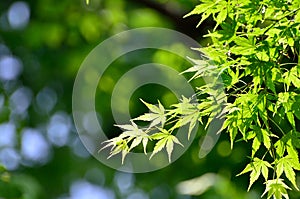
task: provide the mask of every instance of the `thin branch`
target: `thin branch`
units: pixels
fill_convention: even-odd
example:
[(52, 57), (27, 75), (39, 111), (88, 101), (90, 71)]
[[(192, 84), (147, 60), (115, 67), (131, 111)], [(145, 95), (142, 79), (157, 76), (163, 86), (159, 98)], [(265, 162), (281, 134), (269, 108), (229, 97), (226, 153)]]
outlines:
[(176, 29), (177, 30), (188, 35), (189, 36), (195, 39), (196, 39), (205, 34), (207, 34), (207, 30), (212, 27), (213, 27), (213, 23), (208, 21), (204, 21), (200, 28), (196, 29), (196, 27), (199, 21), (200, 21), (199, 16), (193, 16), (186, 18), (182, 17), (190, 11), (182, 10), (181, 10), (169, 3), (165, 4), (159, 3), (155, 1), (151, 0), (129, 0), (131, 1), (142, 6), (153, 9), (154, 10), (169, 19), (174, 25)]

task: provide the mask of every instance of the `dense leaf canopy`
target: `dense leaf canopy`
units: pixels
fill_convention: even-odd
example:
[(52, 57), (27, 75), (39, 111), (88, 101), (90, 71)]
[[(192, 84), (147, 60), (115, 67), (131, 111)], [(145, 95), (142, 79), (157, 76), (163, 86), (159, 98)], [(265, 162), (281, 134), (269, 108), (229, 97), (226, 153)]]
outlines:
[[(295, 172), (300, 169), (298, 155), (299, 143), (300, 97), (299, 43), (300, 33), (300, 1), (258, 1), (168, 0), (81, 0), (41, 1), (25, 0), (21, 1), (7, 0), (0, 3), (0, 198), (10, 199), (65, 198), (111, 199), (115, 198), (144, 199), (239, 198), (255, 199), (261, 196), (268, 198), (300, 198), (297, 188), (299, 182)], [(160, 50), (146, 49), (140, 52), (131, 52), (114, 61), (99, 81), (95, 98), (95, 105), (99, 119), (106, 134), (110, 139), (98, 147), (112, 150), (110, 156), (123, 163), (129, 150), (142, 151), (151, 158), (163, 154), (171, 161), (174, 147), (185, 147), (176, 136), (177, 129), (187, 125), (186, 137), (188, 141), (193, 130), (199, 125), (194, 141), (184, 155), (167, 167), (150, 173), (134, 174), (117, 171), (104, 165), (89, 154), (80, 140), (72, 120), (72, 91), (77, 72), (88, 53), (103, 40), (119, 32), (140, 27), (164, 27), (179, 31), (196, 39), (204, 48), (198, 49), (209, 58), (201, 60), (190, 58), (189, 62), (173, 54)], [(111, 97), (114, 87), (123, 74), (138, 65), (152, 62), (165, 64), (182, 73), (197, 90), (197, 104), (191, 96), (184, 96), (179, 100), (165, 87), (154, 84), (146, 85), (136, 90), (130, 100), (129, 109), (133, 119), (126, 124), (115, 124), (110, 104)], [(204, 138), (208, 125), (216, 117), (225, 119), (217, 144), (207, 156), (200, 158), (199, 149), (205, 142)], [(205, 85), (202, 76), (218, 77)], [(120, 93), (118, 103), (121, 108), (127, 106)], [(225, 92), (218, 91), (220, 79)], [(175, 51), (181, 51), (180, 45), (173, 45)], [(86, 128), (92, 128), (87, 118)], [(141, 128), (140, 124), (150, 124)]]

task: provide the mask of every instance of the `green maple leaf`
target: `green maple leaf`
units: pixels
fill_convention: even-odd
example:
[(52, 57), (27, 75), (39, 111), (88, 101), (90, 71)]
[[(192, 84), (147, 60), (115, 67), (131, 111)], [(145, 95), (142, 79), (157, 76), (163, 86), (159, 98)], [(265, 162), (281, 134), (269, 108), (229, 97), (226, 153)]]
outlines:
[[(131, 122), (131, 124), (121, 125), (117, 125), (115, 126), (119, 127), (125, 131), (117, 137), (103, 142), (103, 144), (106, 144), (99, 150), (101, 151), (106, 148), (111, 147), (111, 151), (109, 156), (107, 157), (110, 158), (119, 153), (123, 154), (122, 155), (122, 165), (124, 162), (124, 160), (126, 156), (129, 152), (131, 150), (137, 146), (141, 143), (143, 144), (144, 152), (146, 155), (146, 149), (149, 138), (149, 136), (147, 133), (140, 129), (138, 127), (134, 122)], [(131, 142), (130, 148), (127, 144), (129, 143)]]
[(164, 129), (160, 129), (161, 132), (151, 135), (151, 138), (159, 140), (155, 145), (154, 149), (150, 157), (150, 159), (156, 154), (164, 148), (166, 148), (168, 156), (169, 162), (171, 162), (171, 155), (173, 151), (174, 145), (174, 143), (177, 144), (181, 145), (183, 148), (183, 146), (177, 138), (178, 137), (176, 137), (168, 132), (168, 131)]
[(258, 158), (254, 158), (252, 162), (246, 166), (244, 170), (239, 174), (238, 175), (238, 176), (248, 172), (252, 172), (250, 174), (250, 181), (249, 185), (248, 190), (249, 191), (254, 182), (258, 179), (261, 174), (262, 174), (265, 180), (269, 179), (268, 178), (268, 168), (272, 168), (271, 164), (266, 161), (264, 161)]
[(146, 102), (141, 99), (141, 100), (147, 107), (150, 111), (152, 113), (145, 113), (145, 114), (133, 119), (133, 120), (146, 121), (151, 121), (151, 122), (148, 128), (150, 129), (150, 128), (159, 124), (163, 127), (166, 121), (165, 110), (165, 109), (160, 102), (159, 100), (158, 102), (158, 106), (154, 105), (151, 104)]
[(270, 199), (273, 195), (273, 199), (282, 199), (283, 196), (285, 199), (289, 199), (288, 192), (287, 194), (287, 189), (291, 190), (283, 181), (282, 179), (275, 179), (273, 180), (268, 180), (266, 183), (266, 187), (265, 191), (262, 196), (264, 196), (267, 192), (268, 194), (267, 199)]

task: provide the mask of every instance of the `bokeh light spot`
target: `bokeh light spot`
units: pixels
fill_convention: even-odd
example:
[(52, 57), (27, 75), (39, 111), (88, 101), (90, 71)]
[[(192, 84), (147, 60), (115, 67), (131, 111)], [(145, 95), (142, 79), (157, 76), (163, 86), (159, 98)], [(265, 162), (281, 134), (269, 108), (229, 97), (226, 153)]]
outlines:
[(20, 159), (20, 155), (17, 153), (15, 149), (11, 148), (5, 148), (0, 151), (0, 163), (4, 165), (8, 170), (14, 170), (18, 168)]
[(220, 156), (225, 157), (229, 156), (231, 153), (230, 143), (228, 141), (224, 140), (225, 141), (220, 142), (217, 147), (217, 151)]
[(97, 186), (86, 181), (77, 181), (73, 183), (71, 187), (70, 194), (71, 195), (70, 199), (114, 199), (115, 197), (114, 193), (111, 190), (103, 188), (99, 186)]
[(132, 193), (126, 198), (129, 199), (149, 199), (149, 196), (144, 193), (145, 192), (139, 191), (137, 191)]
[(21, 148), (21, 152), (25, 159), (37, 163), (44, 163), (48, 161), (50, 153), (50, 146), (42, 134), (38, 131), (34, 129), (25, 129), (23, 132), (22, 137)]
[(60, 147), (66, 145), (68, 141), (70, 129), (71, 127), (71, 120), (67, 114), (63, 112), (57, 112), (59, 113), (55, 113), (51, 118), (47, 128), (47, 135), (50, 142), (55, 145)]
[(9, 80), (13, 80), (17, 78), (20, 74), (22, 70), (22, 64), (20, 60), (14, 57), (10, 56), (4, 56), (0, 58), (0, 80), (8, 81)]
[(8, 16), (8, 20), (11, 27), (11, 28), (16, 29), (21, 29), (26, 27), (29, 21), (30, 15), (30, 9), (27, 3), (26, 2), (18, 1), (19, 2), (14, 2), (10, 7), (7, 14)]
[(24, 87), (20, 87), (11, 95), (10, 100), (10, 107), (13, 113), (20, 114), (22, 114), (27, 110), (31, 103), (32, 97), (32, 91), (28, 88)]
[(47, 88), (45, 88), (39, 92), (37, 96), (36, 95), (36, 100), (38, 108), (43, 112), (48, 113), (52, 110), (57, 102), (57, 95), (55, 91), (51, 89), (46, 87)]
[(13, 147), (15, 144), (15, 126), (11, 123), (0, 124), (0, 134), (1, 132), (0, 141), (0, 148), (3, 147)]
[(124, 194), (130, 192), (130, 188), (134, 185), (134, 180), (135, 180), (133, 175), (130, 173), (117, 172), (114, 179), (115, 183), (122, 194)]

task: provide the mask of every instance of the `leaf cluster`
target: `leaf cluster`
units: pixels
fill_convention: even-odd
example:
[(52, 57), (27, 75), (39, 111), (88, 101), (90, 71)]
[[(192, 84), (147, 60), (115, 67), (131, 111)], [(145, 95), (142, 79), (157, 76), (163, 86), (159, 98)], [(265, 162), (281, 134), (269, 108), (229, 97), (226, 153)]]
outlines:
[[(130, 150), (139, 144), (143, 143), (145, 153), (148, 140), (157, 141), (150, 158), (165, 147), (170, 161), (174, 143), (180, 144), (173, 131), (185, 125), (190, 126), (187, 135), (188, 139), (192, 131), (199, 121), (207, 127), (215, 117), (224, 119), (223, 125), (219, 132), (228, 133), (232, 148), (236, 141), (244, 141), (252, 145), (252, 150), (249, 156), (250, 162), (240, 174), (250, 173), (249, 188), (261, 177), (265, 180), (267, 198), (289, 198), (287, 190), (290, 189), (286, 182), (290, 183), (298, 190), (296, 182), (296, 171), (300, 169), (299, 159), (297, 151), (300, 147), (300, 132), (296, 129), (300, 119), (300, 63), (299, 59), (300, 43), (300, 0), (287, 0), (281, 1), (265, 0), (261, 1), (255, 0), (202, 0), (200, 4), (185, 17), (192, 15), (201, 15), (201, 20), (197, 26), (201, 26), (202, 22), (212, 16), (216, 27), (205, 36), (211, 38), (211, 44), (198, 50), (205, 54), (210, 59), (204, 58), (200, 60), (191, 59), (193, 66), (182, 73), (194, 73), (191, 80), (199, 78), (208, 78), (207, 84), (197, 87), (197, 99), (195, 104), (190, 98), (183, 97), (180, 103), (173, 105), (171, 109), (165, 109), (159, 102), (158, 106), (143, 102), (151, 111), (133, 120), (129, 126), (125, 125), (119, 126), (126, 131), (118, 137), (108, 141), (105, 147), (112, 146), (111, 156), (122, 152), (123, 159)], [(151, 124), (146, 128), (140, 128), (133, 122), (137, 120), (147, 121)], [(205, 125), (202, 118), (207, 118)], [(171, 124), (171, 128), (167, 128), (167, 124)]]
[(300, 38), (300, 1), (274, 1), (268, 0), (258, 1), (246, 0), (242, 1), (236, 0), (229, 1), (217, 0), (205, 0), (187, 15), (202, 15), (199, 25), (211, 15), (216, 23), (214, 30), (205, 36), (211, 38), (212, 44), (200, 50), (206, 53), (215, 63), (220, 75), (223, 79), (227, 97), (227, 102), (223, 110), (225, 121), (222, 128), (223, 132), (228, 132), (232, 148), (234, 142), (243, 140), (252, 143), (251, 161), (240, 174), (250, 172), (250, 181), (248, 190), (261, 175), (266, 181), (266, 190), (264, 194), (268, 193), (268, 198), (288, 198), (287, 189), (291, 189), (284, 183), (283, 174), (297, 190), (295, 172), (300, 166), (298, 157), (299, 141), (300, 134), (297, 129), (297, 122), (299, 122), (300, 80), (299, 44)]

